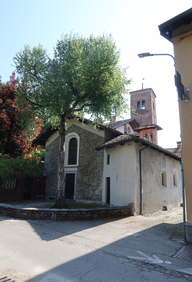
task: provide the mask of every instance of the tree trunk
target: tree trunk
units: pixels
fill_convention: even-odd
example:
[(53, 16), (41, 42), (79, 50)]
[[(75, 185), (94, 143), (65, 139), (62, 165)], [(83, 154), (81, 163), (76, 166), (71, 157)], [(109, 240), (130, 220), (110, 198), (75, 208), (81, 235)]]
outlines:
[(65, 191), (66, 181), (65, 181), (64, 164), (65, 153), (64, 148), (65, 143), (66, 125), (66, 117), (67, 116), (64, 115), (60, 116), (60, 120), (59, 139), (59, 150), (58, 169), (58, 181), (56, 201), (55, 207), (60, 209), (63, 208), (67, 208), (65, 195)]

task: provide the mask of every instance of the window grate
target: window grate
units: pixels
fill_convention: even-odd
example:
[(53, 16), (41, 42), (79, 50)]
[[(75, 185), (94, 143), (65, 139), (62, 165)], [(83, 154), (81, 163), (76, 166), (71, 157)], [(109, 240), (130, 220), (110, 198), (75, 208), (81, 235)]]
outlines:
[(5, 189), (15, 189), (16, 187), (16, 178), (11, 178), (7, 179), (3, 179), (3, 183), (2, 188)]

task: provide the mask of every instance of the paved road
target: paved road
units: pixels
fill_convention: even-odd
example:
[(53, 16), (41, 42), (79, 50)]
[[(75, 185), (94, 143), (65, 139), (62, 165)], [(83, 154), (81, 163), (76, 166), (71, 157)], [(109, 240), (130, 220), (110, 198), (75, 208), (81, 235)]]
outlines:
[(182, 216), (176, 216), (171, 218), (141, 217), (132, 217), (116, 220), (74, 221), (67, 221), (59, 222), (36, 220), (17, 220), (1, 216), (0, 221), (0, 276), (6, 276), (16, 280), (16, 282), (26, 281), (31, 282), (39, 281), (42, 282), (58, 282), (63, 281), (70, 282), (83, 281), (81, 282), (102, 281), (128, 281), (132, 282), (142, 281), (171, 282), (192, 281), (192, 261), (189, 254), (188, 246), (183, 244), (178, 234), (181, 228)]

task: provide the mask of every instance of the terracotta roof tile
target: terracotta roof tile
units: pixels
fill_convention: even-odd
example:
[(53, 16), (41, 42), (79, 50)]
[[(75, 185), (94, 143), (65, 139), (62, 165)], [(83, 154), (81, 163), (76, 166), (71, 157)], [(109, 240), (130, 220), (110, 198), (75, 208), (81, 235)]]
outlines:
[(119, 127), (128, 123), (130, 123), (130, 124), (133, 128), (134, 129), (136, 127), (138, 127), (138, 125), (137, 121), (133, 118), (129, 119), (121, 120), (115, 122), (112, 124), (108, 123), (110, 124), (105, 124), (109, 127), (115, 129)]
[[(45, 147), (45, 144), (49, 137), (53, 134), (58, 130), (58, 128), (54, 129), (52, 128), (51, 124), (46, 128), (37, 136), (35, 140), (33, 140), (33, 144), (38, 145), (44, 145)], [(109, 127), (109, 126), (102, 124), (96, 124), (95, 122), (85, 118), (79, 117), (75, 115), (71, 115), (68, 119), (72, 119), (75, 118), (82, 122), (86, 124), (91, 124), (96, 125), (97, 129), (104, 130), (108, 130), (116, 134), (117, 135), (122, 135), (122, 133), (115, 129)]]
[(158, 129), (156, 130), (161, 130), (163, 129), (159, 126), (155, 124), (147, 124), (149, 125), (142, 126), (134, 129), (134, 130), (139, 132), (140, 131), (145, 129), (156, 128)]
[(181, 155), (181, 147), (177, 147), (175, 148), (167, 148), (167, 150), (173, 153), (174, 154), (175, 154), (180, 157)]
[(180, 160), (180, 156), (172, 152), (157, 145), (152, 142), (151, 142), (146, 139), (134, 134), (129, 134), (125, 135), (122, 135), (115, 138), (101, 145), (96, 147), (95, 150), (101, 150), (107, 148), (115, 147), (117, 145), (122, 145), (129, 142), (138, 142), (140, 141), (144, 144), (142, 145), (147, 145), (153, 149), (165, 154), (175, 159)]

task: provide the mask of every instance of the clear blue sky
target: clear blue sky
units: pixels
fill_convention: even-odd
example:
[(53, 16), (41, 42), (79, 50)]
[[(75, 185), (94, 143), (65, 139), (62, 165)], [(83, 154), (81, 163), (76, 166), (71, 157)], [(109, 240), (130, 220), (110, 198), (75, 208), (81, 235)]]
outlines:
[(142, 52), (161, 53), (168, 53), (173, 54), (173, 48), (172, 44), (159, 35), (158, 25), (166, 21), (190, 8), (192, 3), (191, 0), (99, 0), (72, 0), (68, 1), (64, 0), (25, 0), (11, 1), (0, 0), (1, 17), (0, 18), (1, 34), (0, 57), (0, 73), (3, 82), (8, 81), (11, 74), (14, 70), (13, 58), (17, 52), (23, 49), (24, 45), (36, 46), (40, 43), (47, 49), (49, 54), (52, 55), (54, 46), (62, 34), (73, 32), (85, 36), (92, 34), (96, 36), (103, 33), (112, 34), (115, 41), (118, 47), (121, 51), (121, 63), (123, 67), (129, 66), (127, 73), (128, 78), (132, 78), (132, 83), (129, 90), (136, 90), (141, 89), (142, 78), (144, 78), (144, 88), (153, 88), (157, 96), (157, 117), (158, 125), (163, 126), (163, 131), (159, 132), (159, 145), (166, 147), (176, 147), (176, 141), (180, 141), (180, 135), (177, 96), (174, 84), (174, 69), (172, 59), (168, 57), (152, 57), (143, 59), (139, 59), (137, 54)]

